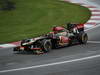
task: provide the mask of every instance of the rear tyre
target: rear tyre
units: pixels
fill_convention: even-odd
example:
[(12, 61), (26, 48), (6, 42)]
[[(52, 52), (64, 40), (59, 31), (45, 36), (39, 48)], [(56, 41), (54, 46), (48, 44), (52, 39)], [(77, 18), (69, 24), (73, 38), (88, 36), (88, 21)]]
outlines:
[(14, 46), (13, 51), (16, 55), (16, 53), (21, 53), (22, 51), (18, 48), (20, 47), (15, 47)]
[(13, 51), (19, 51), (21, 50), (17, 47), (15, 47), (14, 46)]
[(52, 45), (50, 40), (44, 39), (46, 40), (42, 40), (41, 45), (42, 43), (42, 48), (45, 53), (50, 51), (52, 49)]
[(88, 37), (87, 33), (83, 32), (80, 32), (78, 37), (80, 38), (78, 39), (81, 44), (86, 44), (88, 39)]

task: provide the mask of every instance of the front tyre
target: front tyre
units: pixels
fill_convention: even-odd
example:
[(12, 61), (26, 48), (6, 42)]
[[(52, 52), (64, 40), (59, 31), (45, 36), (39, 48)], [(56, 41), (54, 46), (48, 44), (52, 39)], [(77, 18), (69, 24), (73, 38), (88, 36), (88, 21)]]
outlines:
[(42, 43), (42, 48), (44, 52), (48, 52), (52, 49), (52, 45), (50, 40), (44, 39), (43, 41), (42, 39), (41, 45)]
[(13, 51), (20, 51), (19, 47), (15, 47), (14, 46)]

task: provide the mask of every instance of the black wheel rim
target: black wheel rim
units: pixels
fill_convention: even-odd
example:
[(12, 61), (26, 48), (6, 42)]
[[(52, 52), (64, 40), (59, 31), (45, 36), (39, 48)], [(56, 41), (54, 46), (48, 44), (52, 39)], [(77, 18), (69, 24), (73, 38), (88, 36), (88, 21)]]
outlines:
[(51, 50), (51, 45), (48, 41), (45, 45), (45, 50), (47, 51)]

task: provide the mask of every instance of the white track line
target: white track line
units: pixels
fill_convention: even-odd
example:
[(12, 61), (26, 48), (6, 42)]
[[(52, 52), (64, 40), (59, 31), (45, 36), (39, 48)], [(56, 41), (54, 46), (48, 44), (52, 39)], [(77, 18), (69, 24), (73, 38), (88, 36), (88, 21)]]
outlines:
[(95, 56), (91, 56), (82, 58), (76, 59), (65, 61), (58, 62), (46, 64), (38, 65), (29, 67), (19, 68), (15, 69), (5, 70), (0, 71), (0, 73), (12, 72), (17, 71), (25, 70), (32, 69), (36, 69), (37, 68), (50, 66), (63, 64), (67, 63), (76, 62), (80, 61), (87, 60), (100, 57), (100, 55), (93, 55)]
[(95, 43), (100, 44), (100, 41), (88, 41), (88, 43)]
[(91, 16), (91, 18), (100, 18), (100, 16)]
[(17, 45), (12, 44), (3, 44), (5, 45), (0, 45), (0, 47), (13, 47)]
[(100, 27), (100, 23), (99, 25), (94, 26), (85, 30), (86, 31), (88, 31), (95, 28)]

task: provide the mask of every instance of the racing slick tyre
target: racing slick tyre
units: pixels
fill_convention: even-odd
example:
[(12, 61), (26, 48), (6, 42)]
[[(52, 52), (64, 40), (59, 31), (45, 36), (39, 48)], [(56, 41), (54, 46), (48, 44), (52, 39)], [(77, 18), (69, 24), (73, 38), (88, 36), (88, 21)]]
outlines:
[(45, 39), (41, 41), (42, 47), (42, 48), (45, 53), (50, 51), (52, 49), (52, 45), (50, 40)]
[(13, 48), (14, 53), (19, 53), (24, 51), (21, 51), (18, 47), (14, 47), (14, 50)]
[(19, 51), (21, 50), (17, 47), (14, 47), (13, 51)]
[(87, 33), (83, 32), (80, 32), (78, 37), (80, 37), (78, 39), (81, 44), (86, 44), (88, 39), (88, 37)]

